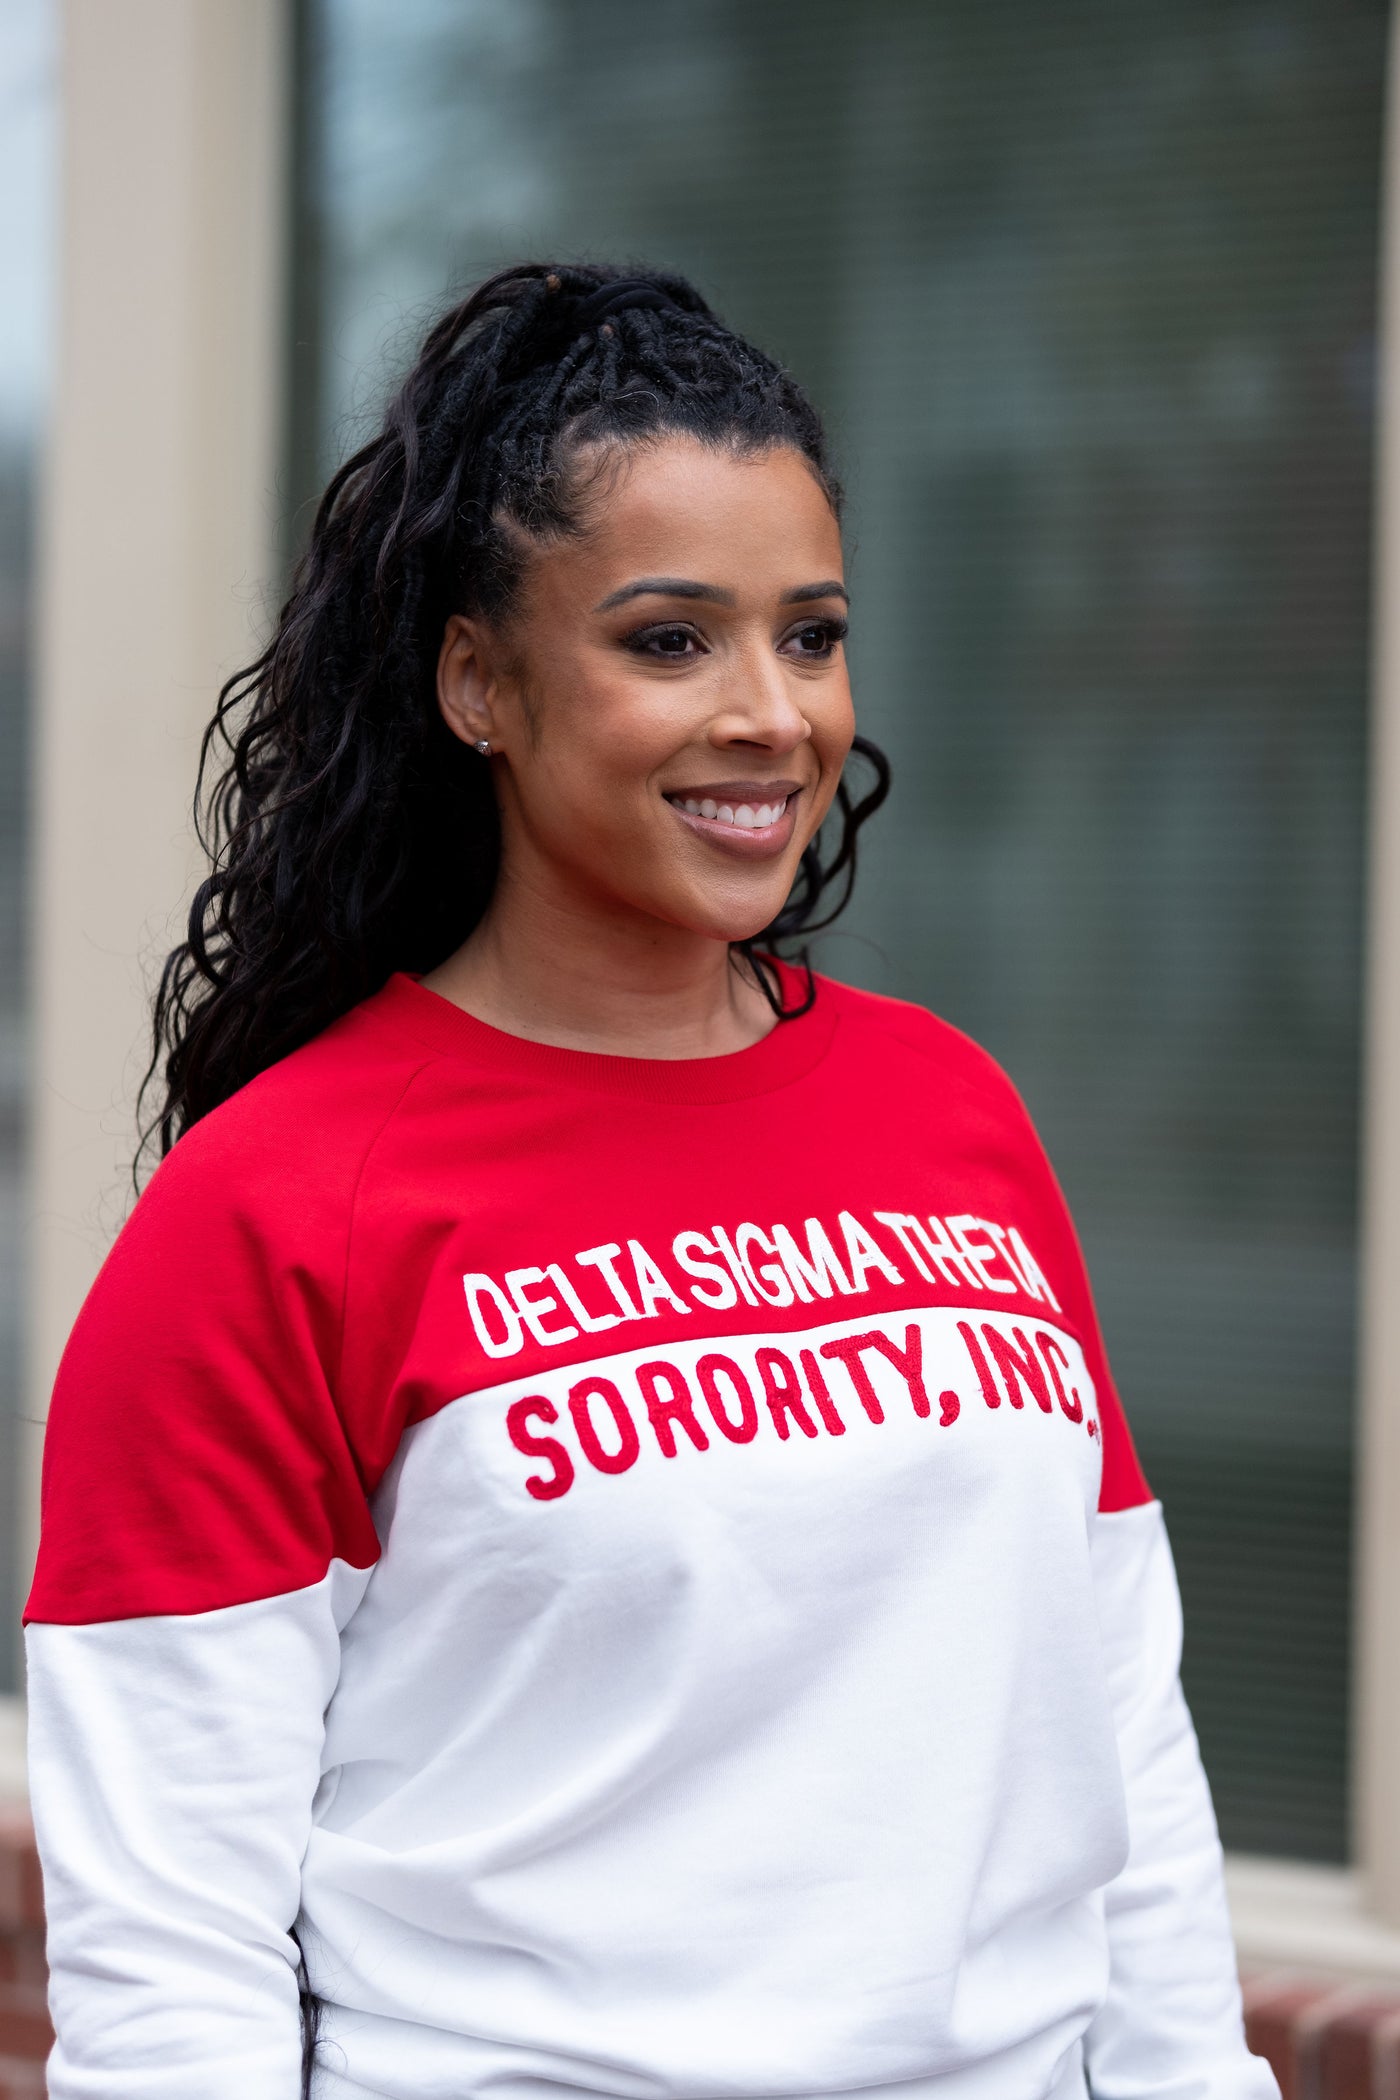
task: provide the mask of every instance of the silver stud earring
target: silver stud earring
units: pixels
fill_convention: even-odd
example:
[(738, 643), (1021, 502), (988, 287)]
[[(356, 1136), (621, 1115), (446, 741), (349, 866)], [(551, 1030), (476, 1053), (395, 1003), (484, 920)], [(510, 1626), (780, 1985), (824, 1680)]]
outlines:
[(488, 740), (483, 739), (475, 742), (474, 749), (480, 754), (484, 756), (489, 756), (491, 747)]

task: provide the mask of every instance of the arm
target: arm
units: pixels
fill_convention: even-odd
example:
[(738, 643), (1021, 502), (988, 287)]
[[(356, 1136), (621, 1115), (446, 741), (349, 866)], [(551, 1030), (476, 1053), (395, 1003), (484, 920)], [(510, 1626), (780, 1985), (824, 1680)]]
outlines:
[(1037, 1222), (1094, 1383), (1101, 1437), (1102, 1476), (1091, 1541), (1093, 1577), (1107, 1687), (1114, 1719), (1127, 1813), (1129, 1857), (1104, 1894), (1110, 1968), (1107, 1996), (1086, 2037), (1086, 2064), (1093, 2100), (1278, 2100), (1278, 2087), (1269, 2066), (1246, 2049), (1234, 1947), (1224, 1892), (1222, 1857), (1209, 1790), (1180, 1683), (1183, 1617), (1162, 1511), (1145, 1480), (1109, 1366), (1084, 1260), (1067, 1206), (1022, 1103), (1012, 1113), (1027, 1144), (1031, 1182), (1043, 1199)]
[[(322, 1755), (324, 1713), (338, 1677), (340, 1632), (362, 1593), (378, 1550), (366, 1497), (368, 1479), (331, 1391), (340, 1333), (348, 1198), (287, 1170), (295, 1155), (287, 1132), (249, 1128), (224, 1114), (185, 1137), (142, 1197), (80, 1315), (58, 1376), (45, 1445), (40, 1557), (27, 1617), (33, 1810), (45, 1881), (55, 2045), (49, 2070), (51, 2100), (295, 2100), (302, 2087), (294, 1925)], [(355, 1154), (330, 1143), (337, 1178), (355, 1172)]]
[(1105, 1660), (1127, 1803), (1130, 1851), (1126, 1866), (1104, 1893), (1111, 1965), (1108, 1995), (1087, 2036), (1085, 2059), (1094, 2100), (1278, 2100), (1278, 2088), (1268, 2065), (1247, 2051), (1214, 1814), (1179, 1676), (1182, 1632), (1179, 1596), (1160, 1503), (1145, 1501), (1098, 1515), (1093, 1542), (1094, 1575)]
[(85, 1625), (31, 1624), (27, 1631), (33, 1808), (44, 1870), (55, 2043), (48, 2074), (51, 2100), (292, 2100), (301, 2090), (301, 2040), (292, 1927), (320, 1765), (323, 1713), (336, 1680), (339, 1632), (368, 1576), (339, 1562), (321, 1582), (293, 1593), (197, 1614), (156, 1616)]

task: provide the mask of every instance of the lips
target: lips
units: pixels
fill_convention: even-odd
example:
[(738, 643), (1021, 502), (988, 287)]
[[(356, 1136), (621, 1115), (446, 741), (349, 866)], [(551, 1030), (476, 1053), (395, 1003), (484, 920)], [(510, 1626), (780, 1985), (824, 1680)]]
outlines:
[(796, 801), (801, 792), (801, 783), (786, 779), (770, 781), (738, 780), (697, 784), (693, 789), (667, 791), (665, 799), (689, 827), (715, 842), (736, 848), (777, 851), (785, 847), (792, 832)]

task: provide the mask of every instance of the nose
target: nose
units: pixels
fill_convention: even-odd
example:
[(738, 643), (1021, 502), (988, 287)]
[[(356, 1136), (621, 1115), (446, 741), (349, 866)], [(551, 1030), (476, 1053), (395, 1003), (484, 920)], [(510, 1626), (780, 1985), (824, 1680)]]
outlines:
[(781, 756), (811, 739), (813, 726), (802, 708), (800, 688), (767, 642), (760, 642), (736, 661), (721, 706), (711, 723), (709, 739), (716, 748), (752, 747)]

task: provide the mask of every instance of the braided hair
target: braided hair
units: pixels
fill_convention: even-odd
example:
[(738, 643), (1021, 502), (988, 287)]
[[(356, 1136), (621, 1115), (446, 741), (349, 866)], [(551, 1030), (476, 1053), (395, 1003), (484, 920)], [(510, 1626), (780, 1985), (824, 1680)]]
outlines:
[[(438, 319), (373, 438), (332, 476), (268, 648), (224, 686), (202, 744), (195, 822), (211, 865), (192, 902), (185, 938), (166, 958), (155, 999), (152, 1056), (142, 1095), (160, 1094), (142, 1141), (167, 1152), (183, 1131), (271, 1063), (303, 1044), (401, 970), (423, 974), (461, 946), (489, 905), (500, 856), (499, 820), (488, 766), (449, 731), (436, 706), (436, 666), (445, 623), (453, 612), (493, 618), (508, 613), (532, 543), (583, 530), (576, 458), (584, 446), (616, 447), (670, 432), (747, 452), (788, 445), (802, 453), (838, 512), (840, 500), (818, 414), (789, 373), (724, 325), (686, 279), (665, 272), (537, 263), (501, 271)], [(856, 739), (875, 779), (859, 798), (840, 783), (834, 848), (807, 847), (789, 900), (764, 934), (735, 945), (781, 1019), (806, 1010), (813, 992), (789, 1008), (767, 954), (831, 922), (851, 895), (859, 827), (886, 796), (890, 772), (880, 752)]]

